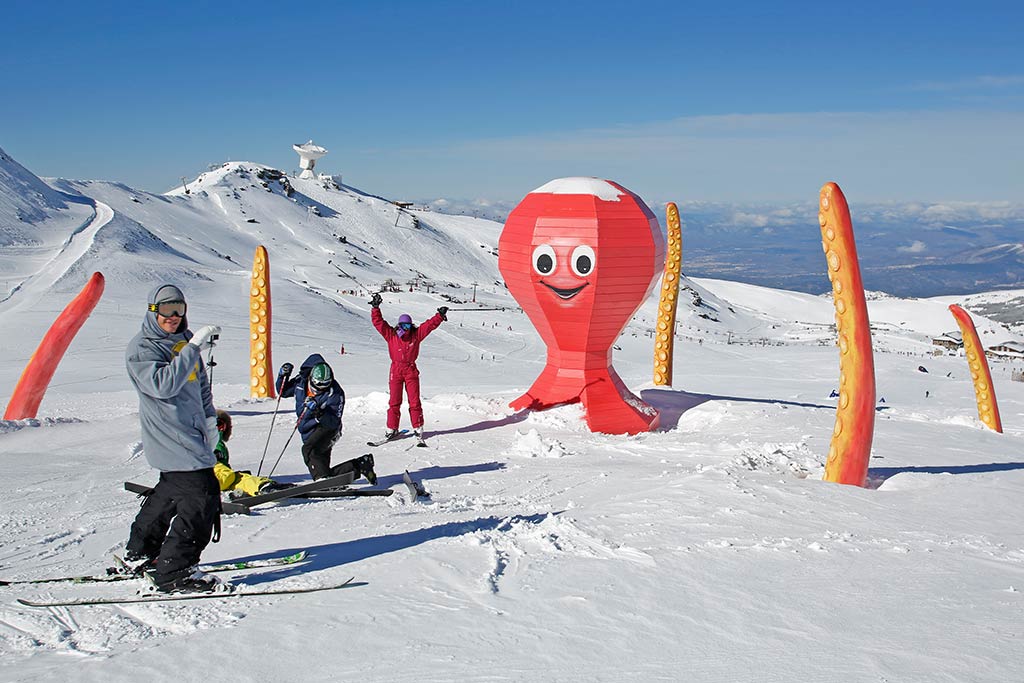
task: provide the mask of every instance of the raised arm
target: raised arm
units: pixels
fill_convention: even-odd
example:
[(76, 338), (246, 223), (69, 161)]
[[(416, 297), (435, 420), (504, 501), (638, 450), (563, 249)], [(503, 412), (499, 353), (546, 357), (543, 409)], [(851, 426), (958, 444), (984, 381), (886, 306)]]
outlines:
[(433, 316), (424, 322), (418, 327), (419, 333), (419, 338), (422, 340), (440, 325), (444, 319), (440, 313), (438, 313)]
[(375, 328), (384, 339), (390, 341), (396, 334), (394, 328), (385, 321), (378, 307), (373, 307), (371, 310), (371, 320)]

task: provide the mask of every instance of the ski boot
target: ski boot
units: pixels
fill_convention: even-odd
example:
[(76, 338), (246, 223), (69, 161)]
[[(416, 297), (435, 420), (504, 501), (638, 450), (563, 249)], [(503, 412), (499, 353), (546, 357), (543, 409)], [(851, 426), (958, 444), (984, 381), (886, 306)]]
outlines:
[(378, 479), (374, 469), (374, 459), (372, 454), (366, 454), (353, 460), (353, 465), (358, 477), (363, 476), (371, 486), (376, 486)]
[(167, 581), (158, 582), (152, 573), (147, 574), (156, 593), (206, 593), (229, 592), (233, 591), (233, 586), (212, 574), (204, 572), (196, 567), (184, 571), (178, 578)]
[(114, 556), (116, 566), (107, 569), (108, 575), (126, 575), (141, 576), (146, 572), (156, 567), (156, 558), (129, 552), (122, 557)]

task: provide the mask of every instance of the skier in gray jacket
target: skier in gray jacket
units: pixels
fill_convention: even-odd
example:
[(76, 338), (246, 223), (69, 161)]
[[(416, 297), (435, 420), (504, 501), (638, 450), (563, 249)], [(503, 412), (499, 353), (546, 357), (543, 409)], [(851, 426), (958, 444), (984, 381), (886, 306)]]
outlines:
[(130, 341), (126, 353), (127, 374), (138, 393), (142, 443), (147, 462), (160, 472), (159, 482), (143, 504), (132, 526), (124, 560), (134, 572), (146, 571), (159, 591), (169, 592), (214, 590), (218, 580), (196, 569), (201, 553), (211, 540), (220, 512), (220, 490), (213, 468), (217, 460), (214, 451), (219, 437), (210, 384), (201, 353), (212, 346), (221, 329), (213, 325), (200, 328), (194, 335), (188, 328), (185, 297), (178, 287), (166, 283), (151, 291), (141, 331)]

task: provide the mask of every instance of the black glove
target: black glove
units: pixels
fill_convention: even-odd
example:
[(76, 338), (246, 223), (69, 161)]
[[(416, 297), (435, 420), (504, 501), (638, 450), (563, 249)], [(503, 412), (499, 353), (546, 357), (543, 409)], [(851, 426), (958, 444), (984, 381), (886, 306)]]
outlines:
[(287, 380), (290, 376), (293, 370), (293, 365), (289, 363), (284, 363), (281, 367), (279, 371), (279, 377), (283, 378)]
[(382, 302), (382, 298), (379, 293), (374, 293), (371, 298), (370, 302), (369, 302), (372, 308), (378, 308)]
[(437, 313), (441, 316), (442, 320), (447, 321), (446, 315), (449, 309), (447, 306), (442, 306), (437, 309)]

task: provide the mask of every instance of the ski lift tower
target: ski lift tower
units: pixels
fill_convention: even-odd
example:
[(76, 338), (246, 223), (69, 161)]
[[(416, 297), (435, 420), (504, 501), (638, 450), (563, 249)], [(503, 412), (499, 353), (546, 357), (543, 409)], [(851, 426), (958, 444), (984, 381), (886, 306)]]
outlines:
[(317, 160), (327, 154), (328, 150), (313, 143), (310, 139), (307, 143), (301, 144), (293, 144), (293, 149), (300, 155), (300, 168), (303, 169), (298, 178), (307, 179), (315, 179), (313, 169)]

